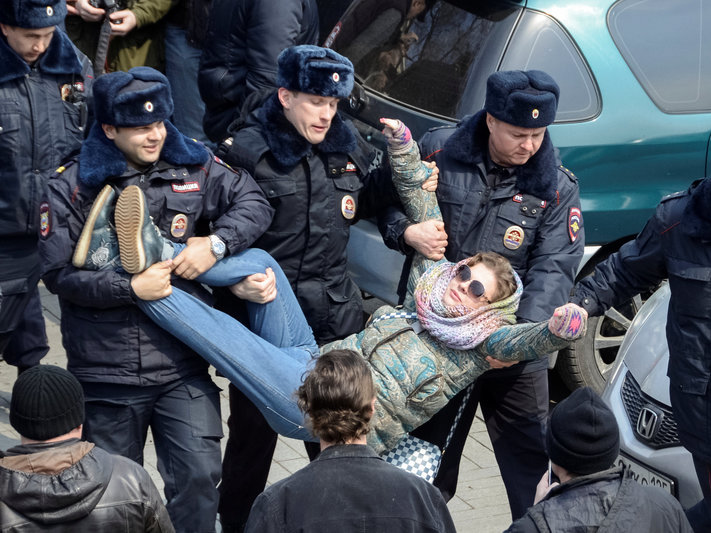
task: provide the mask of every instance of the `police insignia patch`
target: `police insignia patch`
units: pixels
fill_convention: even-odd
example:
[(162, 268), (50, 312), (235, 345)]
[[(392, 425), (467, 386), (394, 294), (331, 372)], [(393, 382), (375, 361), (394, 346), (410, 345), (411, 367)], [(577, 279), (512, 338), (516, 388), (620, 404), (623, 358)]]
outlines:
[(51, 229), (51, 216), (50, 207), (48, 202), (42, 202), (39, 207), (40, 219), (40, 233), (41, 237), (45, 238), (48, 236)]
[(515, 225), (508, 227), (503, 238), (503, 243), (506, 248), (511, 250), (515, 250), (519, 248), (523, 242), (525, 236), (523, 228), (522, 227)]
[(187, 215), (181, 213), (176, 215), (175, 215), (171, 223), (171, 227), (170, 231), (172, 236), (176, 238), (180, 238), (184, 236), (187, 230), (188, 220)]
[(350, 220), (354, 218), (356, 210), (355, 201), (353, 197), (349, 195), (345, 195), (342, 199), (341, 206), (341, 210), (343, 217)]
[(576, 241), (580, 231), (581, 227), (582, 219), (581, 210), (576, 207), (571, 207), (569, 211), (569, 220), (568, 224), (569, 228), (569, 235), (571, 243)]

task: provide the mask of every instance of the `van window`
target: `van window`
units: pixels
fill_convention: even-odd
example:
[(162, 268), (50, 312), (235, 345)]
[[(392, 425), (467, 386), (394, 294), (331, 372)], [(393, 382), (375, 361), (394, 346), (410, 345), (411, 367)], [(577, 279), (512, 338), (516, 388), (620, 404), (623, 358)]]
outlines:
[(608, 28), (615, 43), (636, 78), (657, 107), (665, 113), (686, 113), (711, 111), (711, 62), (708, 57), (711, 46), (711, 10), (705, 0), (622, 0), (614, 5), (608, 13)]
[(601, 110), (601, 101), (598, 89), (590, 70), (573, 40), (554, 18), (537, 11), (526, 10), (520, 20), (499, 70), (541, 70), (549, 74), (560, 86), (560, 95), (556, 118), (556, 123), (588, 120), (597, 116)]
[(513, 27), (522, 10), (520, 6), (501, 1), (486, 2), (487, 6), (469, 6), (475, 2), (456, 2), (413, 0), (361, 0), (353, 3), (324, 43), (352, 60), (360, 82), (372, 89), (416, 108), (447, 117), (459, 118), (478, 109), (483, 102), (461, 101), (469, 80), (476, 79), (474, 72), (479, 72), (478, 78), (485, 80), (488, 73), (496, 70)]

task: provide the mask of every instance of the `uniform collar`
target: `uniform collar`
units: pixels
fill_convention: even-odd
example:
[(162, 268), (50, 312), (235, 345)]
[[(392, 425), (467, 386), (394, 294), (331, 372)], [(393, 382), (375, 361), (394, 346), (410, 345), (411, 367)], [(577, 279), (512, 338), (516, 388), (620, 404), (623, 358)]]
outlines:
[[(550, 201), (555, 200), (558, 182), (557, 174), (559, 163), (547, 129), (542, 143), (537, 153), (525, 164), (512, 169), (511, 173), (516, 176), (517, 186), (521, 192), (531, 194), (544, 200)], [(486, 169), (489, 170), (488, 142), (489, 134), (486, 124), (486, 112), (483, 110), (462, 121), (451, 136), (445, 141), (444, 149), (450, 157), (460, 162), (473, 165), (484, 164)]]
[[(80, 153), (79, 182), (87, 186), (95, 188), (103, 184), (109, 177), (122, 175), (129, 167), (123, 154), (105, 135), (100, 124), (95, 123), (83, 144)], [(160, 159), (170, 164), (181, 166), (205, 164), (210, 155), (207, 149), (200, 143), (181, 134), (169, 120), (164, 121), (167, 135)]]
[[(37, 66), (41, 72), (54, 75), (69, 74), (81, 75), (82, 69), (77, 53), (70, 40), (62, 30), (56, 28), (49, 46), (45, 52), (38, 61)], [(29, 64), (20, 57), (9, 45), (4, 37), (0, 37), (0, 64), (2, 68), (0, 75), (0, 84), (27, 75), (31, 70)]]
[(278, 95), (274, 93), (258, 111), (256, 117), (259, 122), (272, 154), (279, 164), (287, 169), (294, 166), (314, 148), (321, 152), (328, 153), (351, 153), (357, 146), (357, 141), (353, 133), (341, 118), (339, 113), (335, 114), (324, 140), (318, 145), (312, 145), (301, 135), (297, 131), (284, 115), (282, 106), (278, 99)]

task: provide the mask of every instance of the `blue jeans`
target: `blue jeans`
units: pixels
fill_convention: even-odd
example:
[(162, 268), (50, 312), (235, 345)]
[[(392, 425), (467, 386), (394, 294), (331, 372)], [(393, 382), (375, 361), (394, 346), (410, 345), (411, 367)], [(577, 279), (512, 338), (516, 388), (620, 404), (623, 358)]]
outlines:
[[(215, 367), (248, 397), (260, 410), (273, 429), (284, 436), (304, 440), (317, 441), (305, 426), (303, 413), (298, 408), (294, 395), (313, 359), (319, 352), (315, 339), (286, 277), (276, 261), (267, 253), (258, 249), (249, 249), (218, 262), (208, 271), (198, 277), (197, 281), (213, 286), (227, 286), (237, 283), (249, 275), (263, 272), (270, 266), (276, 275), (277, 297), (267, 304), (247, 303), (251, 330), (230, 316), (210, 307), (192, 296), (174, 287), (171, 295), (163, 299), (151, 301), (139, 301), (139, 307), (156, 323), (197, 352)], [(182, 248), (176, 246), (176, 255)]]

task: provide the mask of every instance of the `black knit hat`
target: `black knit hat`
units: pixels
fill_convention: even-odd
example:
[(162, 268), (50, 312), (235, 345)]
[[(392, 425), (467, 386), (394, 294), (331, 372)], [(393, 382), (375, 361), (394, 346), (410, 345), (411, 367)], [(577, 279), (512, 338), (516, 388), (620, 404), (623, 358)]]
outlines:
[(23, 372), (17, 379), (13, 387), (10, 409), (10, 424), (21, 436), (38, 441), (46, 440), (66, 434), (84, 422), (84, 396), (82, 387), (73, 375), (60, 367), (48, 365), (38, 365)]
[(284, 49), (278, 56), (277, 86), (293, 91), (328, 97), (335, 97), (341, 99), (348, 98), (353, 88), (354, 81), (353, 66), (350, 60), (330, 49), (311, 45), (298, 45)]
[(57, 25), (62, 23), (67, 13), (66, 4), (65, 0), (0, 0), (0, 22), (7, 25), (26, 29), (43, 28)]
[(591, 388), (586, 387), (576, 390), (554, 408), (548, 422), (547, 441), (548, 454), (552, 462), (575, 474), (585, 475), (608, 469), (612, 466), (619, 453), (619, 428), (612, 412)]
[(554, 122), (557, 109), (559, 94), (559, 88), (556, 82), (545, 72), (536, 70), (528, 71), (499, 71), (490, 75), (487, 81), (487, 89), (485, 103), (485, 110), (494, 117), (504, 122), (523, 128), (535, 128), (544, 127)]

